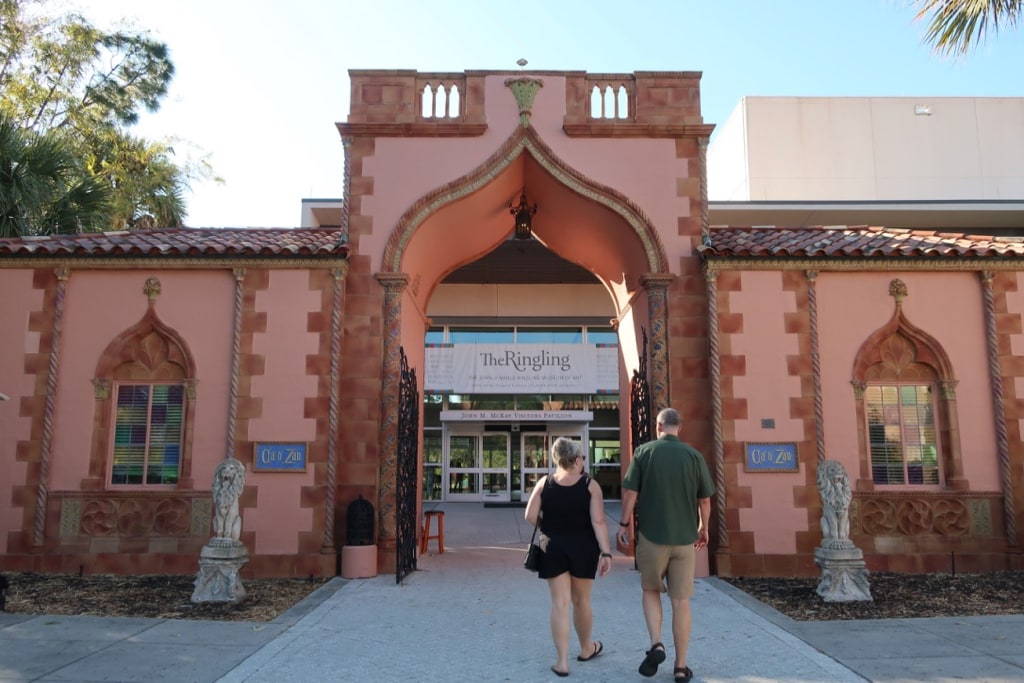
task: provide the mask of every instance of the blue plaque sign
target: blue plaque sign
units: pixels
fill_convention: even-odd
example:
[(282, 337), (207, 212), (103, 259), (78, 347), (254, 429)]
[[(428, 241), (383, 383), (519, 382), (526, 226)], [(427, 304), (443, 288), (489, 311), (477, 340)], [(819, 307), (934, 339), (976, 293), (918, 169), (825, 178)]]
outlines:
[(745, 472), (799, 472), (796, 443), (745, 443)]
[(307, 443), (258, 443), (254, 444), (254, 471), (301, 472), (306, 471), (307, 453)]

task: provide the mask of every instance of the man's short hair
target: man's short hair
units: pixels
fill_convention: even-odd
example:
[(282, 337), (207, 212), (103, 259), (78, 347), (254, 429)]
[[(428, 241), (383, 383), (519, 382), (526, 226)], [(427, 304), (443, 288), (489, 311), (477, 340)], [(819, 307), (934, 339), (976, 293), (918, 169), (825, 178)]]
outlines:
[(657, 416), (657, 423), (666, 427), (681, 427), (681, 418), (679, 413), (677, 410), (670, 408), (666, 408), (659, 412)]

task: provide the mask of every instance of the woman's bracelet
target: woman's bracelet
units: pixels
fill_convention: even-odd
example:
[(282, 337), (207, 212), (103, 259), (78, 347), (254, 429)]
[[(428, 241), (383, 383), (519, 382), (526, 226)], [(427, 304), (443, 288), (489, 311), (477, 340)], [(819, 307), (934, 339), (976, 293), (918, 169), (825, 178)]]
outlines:
[(619, 524), (619, 526), (623, 527), (627, 527), (629, 526), (629, 522), (627, 521), (620, 521)]
[(611, 553), (606, 552), (602, 552), (600, 556), (603, 558), (612, 558), (612, 557)]

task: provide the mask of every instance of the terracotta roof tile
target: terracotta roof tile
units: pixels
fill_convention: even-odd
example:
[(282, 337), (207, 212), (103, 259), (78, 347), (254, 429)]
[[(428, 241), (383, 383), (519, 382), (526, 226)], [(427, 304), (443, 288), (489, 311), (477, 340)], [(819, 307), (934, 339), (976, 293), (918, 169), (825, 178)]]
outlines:
[(202, 229), (182, 228), (125, 232), (89, 233), (73, 235), (38, 236), (0, 239), (0, 257), (71, 257), (98, 258), (114, 256), (135, 257), (202, 257), (237, 258), (241, 257), (284, 258), (347, 257), (348, 243), (338, 243), (342, 232), (337, 228), (226, 229), (206, 228)]
[(710, 231), (710, 244), (701, 245), (697, 250), (703, 257), (828, 258), (848, 258), (853, 257), (876, 258), (1017, 258), (1024, 257), (1024, 237), (998, 237), (945, 233), (923, 230), (897, 229), (863, 226), (831, 226), (791, 228), (767, 227), (712, 227)]

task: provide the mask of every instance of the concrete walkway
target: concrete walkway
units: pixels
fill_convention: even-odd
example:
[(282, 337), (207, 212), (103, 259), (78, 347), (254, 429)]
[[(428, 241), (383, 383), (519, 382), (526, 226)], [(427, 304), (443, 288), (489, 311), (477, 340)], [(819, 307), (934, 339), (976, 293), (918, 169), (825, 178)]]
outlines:
[[(0, 681), (220, 681), (237, 682), (426, 680), (431, 681), (553, 681), (554, 651), (548, 628), (549, 599), (546, 584), (521, 567), (523, 548), (532, 530), (522, 519), (521, 508), (483, 508), (477, 504), (446, 504), (446, 552), (438, 556), (435, 542), (419, 563), (419, 570), (398, 586), (393, 575), (350, 581), (335, 579), (272, 623), (237, 623), (144, 619), (0, 615)], [(820, 622), (795, 622), (713, 577), (699, 581), (693, 602), (694, 624), (689, 660), (696, 681), (728, 683), (885, 681), (890, 683), (964, 681), (1003, 683), (1024, 681), (1024, 616)], [(571, 679), (587, 681), (644, 681), (636, 670), (648, 645), (641, 611), (639, 581), (630, 558), (616, 557), (612, 573), (594, 583), (595, 637), (604, 643), (604, 653), (588, 663), (575, 662), (579, 644), (572, 643)], [(672, 681), (672, 650), (666, 617), (665, 638), (669, 643), (669, 658), (652, 680)], [(617, 520), (618, 505), (608, 504), (609, 517)]]

